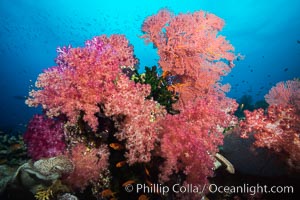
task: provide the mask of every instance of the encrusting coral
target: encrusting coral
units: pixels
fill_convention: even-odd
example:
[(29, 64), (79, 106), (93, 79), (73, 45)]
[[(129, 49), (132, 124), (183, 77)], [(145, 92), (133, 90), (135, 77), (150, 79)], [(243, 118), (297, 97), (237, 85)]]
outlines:
[[(74, 166), (72, 162), (67, 157), (63, 156), (59, 156), (40, 160), (33, 162), (29, 161), (18, 168), (14, 175), (9, 182), (10, 185), (19, 187), (26, 188), (35, 194), (39, 191), (42, 192), (37, 195), (43, 197), (51, 195), (53, 188), (54, 188), (53, 183), (54, 183), (65, 175), (69, 174), (74, 171)], [(51, 185), (52, 185), (52, 189), (48, 190)]]

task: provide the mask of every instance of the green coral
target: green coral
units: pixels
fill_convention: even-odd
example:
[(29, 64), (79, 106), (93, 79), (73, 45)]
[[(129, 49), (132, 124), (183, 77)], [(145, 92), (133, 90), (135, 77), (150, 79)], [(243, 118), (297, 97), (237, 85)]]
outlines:
[(177, 102), (178, 98), (178, 96), (172, 92), (168, 90), (169, 82), (162, 76), (157, 75), (159, 74), (156, 66), (151, 67), (153, 68), (145, 67), (145, 73), (141, 74), (138, 74), (138, 72), (135, 72), (131, 77), (131, 79), (135, 81), (143, 84), (147, 84), (151, 85), (151, 92), (149, 96), (147, 97), (148, 99), (152, 98), (158, 102), (165, 107), (168, 113), (173, 114), (177, 114), (180, 112), (178, 111), (173, 109), (172, 105)]

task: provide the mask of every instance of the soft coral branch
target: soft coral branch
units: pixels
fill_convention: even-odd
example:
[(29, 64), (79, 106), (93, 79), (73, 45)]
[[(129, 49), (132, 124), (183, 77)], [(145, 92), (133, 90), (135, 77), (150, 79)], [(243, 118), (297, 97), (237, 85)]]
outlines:
[(283, 82), (279, 83), (271, 89), (268, 95), (266, 95), (266, 100), (270, 105), (266, 112), (262, 109), (254, 110), (253, 112), (245, 111), (245, 120), (240, 122), (240, 125), (242, 129), (241, 134), (242, 137), (246, 137), (253, 132), (255, 140), (254, 145), (258, 147), (265, 147), (278, 153), (285, 159), (292, 168), (299, 169), (300, 157), (300, 135), (299, 137), (300, 129), (300, 116), (299, 103), (296, 102), (299, 88), (299, 81), (288, 81), (285, 83)]

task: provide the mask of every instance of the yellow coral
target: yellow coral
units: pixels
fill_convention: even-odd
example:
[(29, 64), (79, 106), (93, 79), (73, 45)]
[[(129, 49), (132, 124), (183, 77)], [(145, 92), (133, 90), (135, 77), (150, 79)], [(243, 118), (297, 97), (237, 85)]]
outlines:
[(38, 200), (49, 200), (51, 196), (52, 198), (53, 194), (51, 187), (49, 187), (49, 188), (45, 190), (41, 190), (39, 191), (35, 194), (35, 198)]
[(69, 192), (69, 188), (65, 185), (62, 184), (60, 180), (57, 180), (50, 186), (46, 189), (40, 188), (35, 195), (35, 198), (38, 200), (48, 200), (55, 195), (60, 192)]

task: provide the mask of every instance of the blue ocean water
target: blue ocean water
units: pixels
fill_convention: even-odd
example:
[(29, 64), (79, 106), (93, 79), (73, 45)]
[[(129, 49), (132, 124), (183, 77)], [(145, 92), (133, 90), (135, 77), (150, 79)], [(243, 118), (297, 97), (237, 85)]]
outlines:
[(57, 46), (71, 45), (75, 47), (84, 45), (85, 41), (97, 35), (108, 34), (124, 34), (134, 46), (135, 54), (140, 60), (140, 71), (146, 66), (157, 65), (158, 57), (152, 45), (145, 45), (143, 40), (138, 37), (142, 35), (141, 28), (142, 22), (146, 17), (156, 13), (160, 8), (168, 8), (176, 13), (192, 12), (196, 10), (204, 10), (215, 14), (225, 20), (225, 27), (221, 33), (234, 45), (237, 53), (241, 53), (246, 58), (235, 62), (236, 66), (228, 76), (223, 78), (223, 82), (232, 84), (231, 91), (227, 94), (231, 97), (238, 98), (244, 95), (251, 95), (254, 101), (262, 99), (269, 89), (278, 82), (300, 77), (300, 16), (299, 11), (300, 1), (296, 0), (286, 1), (282, 0), (264, 1), (245, 0), (241, 1), (227, 0), (152, 0), (136, 1), (132, 0), (122, 1), (117, 0), (113, 1), (87, 0), (86, 1), (72, 0), (0, 0), (0, 86), (1, 90), (0, 107), (0, 130), (11, 130), (16, 129), (23, 130), (28, 121), (37, 110), (26, 106), (24, 102), (28, 92), (43, 69), (53, 66)]

